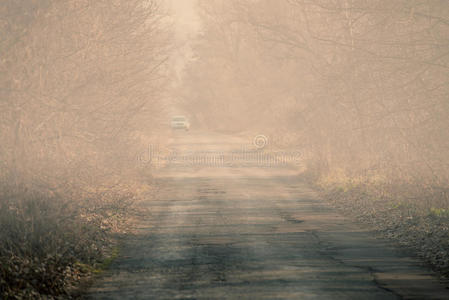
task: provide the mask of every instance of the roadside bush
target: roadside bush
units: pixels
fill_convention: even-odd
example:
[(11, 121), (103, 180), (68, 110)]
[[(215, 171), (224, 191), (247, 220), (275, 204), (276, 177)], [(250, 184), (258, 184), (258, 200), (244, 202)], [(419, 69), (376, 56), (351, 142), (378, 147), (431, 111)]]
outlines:
[(123, 223), (126, 215), (126, 211), (132, 202), (132, 195), (115, 193), (99, 194), (97, 199), (86, 199), (82, 201), (61, 198), (42, 193), (29, 192), (24, 189), (13, 192), (5, 188), (1, 190), (0, 203), (0, 296), (7, 299), (36, 298), (45, 295), (49, 297), (61, 295), (69, 297), (73, 287), (81, 279), (97, 268), (107, 257), (111, 250), (111, 233), (117, 232)]

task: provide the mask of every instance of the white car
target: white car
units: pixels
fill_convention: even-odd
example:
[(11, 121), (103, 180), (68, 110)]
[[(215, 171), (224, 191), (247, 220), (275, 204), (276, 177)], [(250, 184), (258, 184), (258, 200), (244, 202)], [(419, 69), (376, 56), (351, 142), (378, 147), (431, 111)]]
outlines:
[(190, 124), (185, 116), (173, 116), (171, 122), (171, 128), (174, 129), (180, 129), (189, 130), (190, 126)]

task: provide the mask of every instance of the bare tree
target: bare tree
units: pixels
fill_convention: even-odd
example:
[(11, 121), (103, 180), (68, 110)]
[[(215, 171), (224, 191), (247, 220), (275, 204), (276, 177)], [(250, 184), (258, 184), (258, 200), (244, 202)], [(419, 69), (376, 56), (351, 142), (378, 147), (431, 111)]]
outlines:
[[(233, 119), (233, 126), (255, 125), (284, 133), (292, 132), (314, 153), (323, 171), (343, 170), (351, 177), (381, 169), (384, 174), (401, 173), (402, 178), (419, 178), (442, 183), (448, 178), (449, 151), (447, 134), (449, 111), (447, 106), (449, 49), (447, 38), (449, 31), (449, 6), (446, 1), (327, 0), (315, 1), (301, 0), (261, 1), (208, 1), (203, 3), (204, 36), (197, 46), (198, 63), (191, 65), (186, 86), (194, 99), (198, 99), (213, 120)], [(226, 108), (219, 105), (225, 101), (232, 104)], [(207, 109), (216, 105), (217, 111)]]
[(94, 174), (105, 172), (106, 167), (117, 166), (124, 161), (117, 158), (130, 152), (129, 133), (137, 128), (148, 131), (155, 123), (157, 112), (161, 107), (160, 95), (165, 81), (164, 72), (170, 35), (156, 1), (86, 1), (82, 0), (46, 1), (7, 1), (0, 9), (4, 21), (0, 26), (3, 36), (7, 37), (0, 45), (3, 54), (0, 63), (0, 89), (2, 96), (0, 119), (2, 145), (0, 151), (4, 170), (10, 170), (13, 176), (27, 182), (62, 182), (67, 183), (67, 178), (83, 178), (88, 182)]

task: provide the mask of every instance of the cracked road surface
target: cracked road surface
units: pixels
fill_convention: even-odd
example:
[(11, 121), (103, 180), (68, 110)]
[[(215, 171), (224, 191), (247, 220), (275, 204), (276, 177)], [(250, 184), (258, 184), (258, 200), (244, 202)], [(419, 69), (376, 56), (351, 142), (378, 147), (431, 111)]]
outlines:
[[(120, 256), (94, 284), (85, 297), (92, 299), (386, 299), (449, 299), (449, 292), (428, 269), (417, 260), (387, 241), (377, 238), (367, 229), (340, 215), (320, 199), (316, 193), (298, 176), (298, 167), (274, 165), (269, 166), (247, 165), (223, 166), (221, 162), (212, 165), (197, 158), (196, 164), (174, 160), (159, 171), (155, 179), (161, 190), (158, 199), (142, 203), (142, 215), (136, 225), (136, 232), (123, 238)], [(186, 151), (227, 152), (237, 150), (245, 144), (244, 140), (234, 137), (201, 133), (179, 133), (171, 143), (178, 156)]]

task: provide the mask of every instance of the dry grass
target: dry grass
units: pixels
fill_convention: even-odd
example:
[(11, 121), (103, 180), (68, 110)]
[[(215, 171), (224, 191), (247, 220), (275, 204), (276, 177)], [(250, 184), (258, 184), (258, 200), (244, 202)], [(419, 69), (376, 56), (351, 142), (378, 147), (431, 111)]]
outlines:
[(29, 192), (24, 189), (10, 189), (3, 187), (0, 192), (0, 298), (5, 299), (51, 298), (60, 296), (69, 297), (73, 288), (81, 279), (97, 269), (105, 265), (111, 255), (112, 243), (111, 234), (122, 229), (135, 195), (120, 186), (116, 189), (93, 192), (89, 197), (76, 201), (70, 198), (57, 197), (44, 193)]
[(322, 177), (316, 181), (318, 186), (323, 192), (327, 200), (339, 209), (363, 222), (371, 225), (384, 236), (409, 249), (421, 257), (435, 270), (444, 277), (449, 277), (449, 186), (437, 186), (427, 183), (423, 180), (405, 180), (399, 177), (387, 180), (385, 176), (358, 177), (352, 178), (334, 172), (333, 176)]

